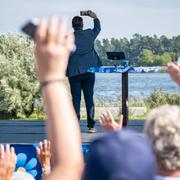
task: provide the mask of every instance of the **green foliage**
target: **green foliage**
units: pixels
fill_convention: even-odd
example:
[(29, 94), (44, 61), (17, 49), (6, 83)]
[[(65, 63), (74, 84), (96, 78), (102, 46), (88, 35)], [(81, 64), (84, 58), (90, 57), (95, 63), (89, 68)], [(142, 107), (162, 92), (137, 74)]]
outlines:
[(34, 57), (33, 53), (34, 45), (32, 41), (24, 37), (7, 34), (8, 35), (1, 35), (0, 38), (0, 96), (0, 112), (4, 111), (9, 113), (16, 117), (17, 117), (18, 113), (24, 114), (27, 118), (33, 113), (35, 104), (35, 98), (39, 98), (39, 85), (36, 76), (35, 72)]
[(175, 93), (167, 93), (164, 91), (160, 89), (159, 90), (155, 90), (150, 96), (150, 97), (147, 101), (147, 103), (150, 109), (153, 108), (155, 108), (165, 104), (176, 105), (180, 106), (180, 95), (179, 95)]
[(172, 58), (170, 53), (165, 53), (162, 55), (154, 55), (151, 50), (144, 49), (141, 54), (140, 57), (139, 65), (144, 66), (164, 66), (168, 63), (166, 62), (172, 61)]
[(133, 65), (138, 66), (136, 65), (145, 66), (162, 66), (166, 65), (167, 62), (172, 61), (176, 61), (178, 57), (179, 55), (180, 57), (180, 35), (172, 38), (170, 39), (165, 36), (157, 37), (155, 34), (153, 37), (147, 36), (143, 36), (139, 34), (135, 33), (133, 36), (129, 41), (127, 38), (122, 38), (118, 39), (114, 38), (108, 39), (97, 40), (95, 44), (96, 49), (102, 60), (104, 65), (114, 65), (114, 63), (118, 66), (118, 62), (111, 61), (107, 59), (106, 52), (109, 51), (124, 51), (128, 60), (130, 60), (130, 65)]

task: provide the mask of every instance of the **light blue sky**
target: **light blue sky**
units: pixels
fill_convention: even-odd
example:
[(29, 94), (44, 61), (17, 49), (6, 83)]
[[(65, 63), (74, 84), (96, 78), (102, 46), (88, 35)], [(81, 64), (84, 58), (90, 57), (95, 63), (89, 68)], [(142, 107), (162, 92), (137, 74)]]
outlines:
[[(125, 37), (130, 38), (133, 34), (138, 33), (145, 35), (151, 35), (155, 34), (159, 36), (162, 35), (166, 35), (169, 37), (175, 36), (180, 34), (180, 0), (0, 0), (1, 7), (0, 14), (1, 19), (0, 22), (0, 33), (13, 32), (19, 33), (19, 30), (21, 26), (25, 21), (34, 17), (47, 17), (51, 15), (56, 14), (60, 17), (64, 15), (69, 18), (69, 28), (71, 31), (71, 19), (74, 15), (78, 15), (80, 10), (86, 10), (91, 9), (96, 11), (102, 23), (102, 31), (99, 38), (109, 38), (114, 37), (118, 38)], [(85, 27), (92, 27), (92, 21), (89, 17), (85, 17)]]

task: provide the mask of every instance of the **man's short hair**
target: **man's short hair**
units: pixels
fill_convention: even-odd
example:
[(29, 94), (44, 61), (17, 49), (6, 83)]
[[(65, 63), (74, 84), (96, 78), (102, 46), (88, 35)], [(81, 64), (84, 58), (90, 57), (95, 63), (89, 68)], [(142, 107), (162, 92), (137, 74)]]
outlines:
[(75, 16), (72, 20), (72, 26), (74, 29), (75, 30), (82, 29), (83, 27), (83, 18), (79, 16)]
[(162, 170), (167, 170), (171, 171), (180, 169), (180, 116), (180, 107), (173, 105), (174, 106), (168, 105), (164, 105), (160, 107), (151, 111), (148, 117), (148, 119), (145, 126), (145, 132), (151, 141), (153, 146), (154, 151), (156, 156), (158, 167), (162, 169)]

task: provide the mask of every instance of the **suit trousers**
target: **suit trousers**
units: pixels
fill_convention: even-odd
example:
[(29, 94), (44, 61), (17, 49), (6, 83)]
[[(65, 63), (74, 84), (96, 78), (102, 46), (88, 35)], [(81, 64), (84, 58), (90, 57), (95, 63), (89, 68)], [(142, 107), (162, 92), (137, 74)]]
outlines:
[(81, 96), (81, 91), (83, 91), (86, 108), (87, 116), (87, 123), (88, 121), (87, 127), (94, 127), (95, 123), (94, 118), (94, 105), (93, 96), (94, 92), (95, 74), (93, 73), (87, 73), (89, 72), (75, 76), (69, 78), (70, 87), (71, 91), (73, 104), (78, 118), (80, 121), (80, 114)]

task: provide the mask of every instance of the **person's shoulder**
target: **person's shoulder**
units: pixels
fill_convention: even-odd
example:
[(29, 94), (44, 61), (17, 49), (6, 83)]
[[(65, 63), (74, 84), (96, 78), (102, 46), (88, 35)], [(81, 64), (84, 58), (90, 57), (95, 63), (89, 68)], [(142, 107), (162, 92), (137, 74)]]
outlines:
[(86, 33), (91, 33), (92, 31), (92, 29), (90, 28), (86, 29), (82, 31)]

